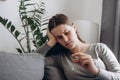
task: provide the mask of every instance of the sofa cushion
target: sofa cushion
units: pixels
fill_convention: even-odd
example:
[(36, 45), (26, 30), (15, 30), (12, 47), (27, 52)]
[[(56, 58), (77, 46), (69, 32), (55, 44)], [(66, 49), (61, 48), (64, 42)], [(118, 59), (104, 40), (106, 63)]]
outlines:
[(41, 54), (33, 53), (29, 53), (15, 54), (0, 52), (0, 80), (42, 80), (44, 73), (44, 58)]

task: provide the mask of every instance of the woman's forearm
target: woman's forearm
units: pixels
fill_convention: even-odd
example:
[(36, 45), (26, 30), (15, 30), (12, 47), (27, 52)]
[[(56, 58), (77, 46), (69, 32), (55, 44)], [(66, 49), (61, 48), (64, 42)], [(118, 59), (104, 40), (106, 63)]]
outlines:
[(45, 55), (47, 54), (47, 52), (52, 48), (46, 43), (44, 44), (38, 48), (35, 52), (38, 53)]
[(100, 71), (97, 77), (98, 77), (99, 80), (120, 80), (120, 73), (118, 72), (114, 72), (108, 71), (101, 69), (100, 70)]

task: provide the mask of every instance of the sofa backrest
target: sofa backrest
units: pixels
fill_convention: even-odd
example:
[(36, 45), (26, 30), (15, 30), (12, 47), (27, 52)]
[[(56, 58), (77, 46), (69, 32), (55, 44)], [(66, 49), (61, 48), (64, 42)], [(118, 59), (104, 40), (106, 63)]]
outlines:
[(42, 79), (44, 75), (44, 58), (41, 54), (33, 53), (26, 53), (28, 54), (24, 53), (20, 54), (8, 53), (0, 52), (0, 80), (42, 80)]

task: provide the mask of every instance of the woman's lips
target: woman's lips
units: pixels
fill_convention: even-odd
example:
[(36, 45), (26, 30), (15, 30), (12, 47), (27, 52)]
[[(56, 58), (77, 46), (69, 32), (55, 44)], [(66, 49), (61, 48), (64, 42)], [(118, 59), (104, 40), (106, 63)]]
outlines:
[(71, 42), (67, 43), (66, 46), (70, 46), (72, 44), (72, 40)]

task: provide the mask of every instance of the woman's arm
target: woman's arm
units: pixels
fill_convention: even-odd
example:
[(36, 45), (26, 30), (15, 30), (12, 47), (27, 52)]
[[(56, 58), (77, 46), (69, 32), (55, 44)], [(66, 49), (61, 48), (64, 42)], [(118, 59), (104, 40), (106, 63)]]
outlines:
[(101, 59), (102, 59), (106, 66), (107, 70), (100, 69), (100, 71), (98, 75), (98, 78), (101, 80), (120, 80), (120, 65), (115, 56), (114, 57), (114, 53), (104, 44), (100, 44), (100, 48), (99, 46), (100, 51), (101, 51), (99, 55)]
[(44, 44), (35, 51), (35, 52), (40, 53), (44, 55), (46, 55), (46, 54), (48, 51), (49, 50), (54, 46), (57, 42), (53, 35), (49, 32), (48, 27), (47, 30), (47, 34), (49, 41)]
[(45, 60), (45, 70), (44, 79), (42, 80), (67, 80), (64, 75), (63, 71), (54, 59), (53, 57), (46, 57)]
[(45, 55), (46, 55), (46, 53), (52, 48), (46, 43), (44, 44), (38, 48), (35, 52), (38, 53)]

